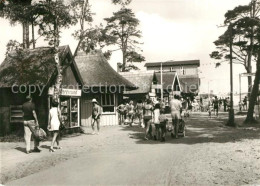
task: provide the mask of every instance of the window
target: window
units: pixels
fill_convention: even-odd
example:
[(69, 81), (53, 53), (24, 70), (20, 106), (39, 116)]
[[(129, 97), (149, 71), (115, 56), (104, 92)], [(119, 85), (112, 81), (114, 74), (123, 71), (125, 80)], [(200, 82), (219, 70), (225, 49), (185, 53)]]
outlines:
[(115, 94), (102, 94), (101, 97), (101, 105), (103, 109), (103, 112), (106, 113), (114, 113), (115, 111)]
[(171, 72), (176, 71), (174, 67), (171, 67), (170, 70)]
[(185, 69), (182, 67), (184, 66), (180, 67), (180, 75), (185, 75)]

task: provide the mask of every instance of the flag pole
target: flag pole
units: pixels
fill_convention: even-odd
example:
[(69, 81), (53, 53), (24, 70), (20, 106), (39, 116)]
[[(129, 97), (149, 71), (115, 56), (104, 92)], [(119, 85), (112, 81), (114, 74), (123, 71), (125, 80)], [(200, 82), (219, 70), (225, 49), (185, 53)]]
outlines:
[(160, 69), (161, 75), (161, 101), (163, 101), (163, 81), (162, 68), (162, 61), (161, 64), (161, 71)]

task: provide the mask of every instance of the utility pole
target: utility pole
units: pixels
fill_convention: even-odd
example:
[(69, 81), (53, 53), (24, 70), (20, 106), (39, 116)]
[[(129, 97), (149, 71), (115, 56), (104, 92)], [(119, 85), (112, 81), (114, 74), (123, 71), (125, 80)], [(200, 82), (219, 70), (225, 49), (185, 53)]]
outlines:
[(240, 72), (239, 77), (239, 100), (241, 105), (242, 101), (241, 103), (242, 100), (241, 95), (241, 76), (242, 74)]
[(231, 126), (235, 127), (236, 125), (234, 121), (234, 116), (233, 99), (233, 65), (232, 61), (233, 61), (232, 57), (233, 51), (232, 46), (233, 48), (233, 25), (230, 23), (229, 27), (230, 31), (229, 29), (230, 35), (230, 102), (229, 119), (227, 125), (230, 126)]
[(161, 64), (160, 74), (161, 76), (161, 101), (163, 101), (163, 79), (162, 70), (163, 72), (162, 67), (162, 62)]

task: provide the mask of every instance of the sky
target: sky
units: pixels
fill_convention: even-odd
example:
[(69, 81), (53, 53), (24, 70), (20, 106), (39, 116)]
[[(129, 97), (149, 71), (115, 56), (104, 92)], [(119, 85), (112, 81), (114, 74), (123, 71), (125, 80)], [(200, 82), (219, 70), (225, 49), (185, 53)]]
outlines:
[[(215, 60), (210, 58), (209, 54), (216, 49), (213, 43), (224, 32), (224, 28), (217, 27), (223, 23), (224, 19), (224, 14), (228, 11), (239, 5), (243, 5), (248, 4), (250, 0), (159, 0), (132, 0), (130, 7), (140, 21), (139, 29), (143, 32), (141, 40), (144, 44), (141, 47), (147, 62), (162, 62), (170, 60), (190, 60), (199, 59), (201, 64), (199, 71), (200, 71), (201, 85), (200, 89), (201, 93), (207, 93), (212, 90), (216, 94), (228, 93), (230, 89), (229, 68), (229, 64), (224, 64), (215, 69)], [(7, 42), (12, 39), (22, 42), (22, 25), (10, 26), (8, 20), (0, 19), (0, 63), (4, 60), (5, 56)], [(120, 6), (113, 5), (110, 0), (89, 0), (91, 5), (92, 12), (95, 13), (93, 25), (98, 25), (104, 23), (103, 19), (112, 15), (112, 13), (120, 9)], [(72, 52), (76, 49), (77, 42), (71, 35), (77, 27), (73, 27), (62, 31), (61, 45), (70, 45)], [(244, 67), (240, 65), (234, 65), (234, 92), (239, 92), (239, 73), (245, 73)], [(114, 53), (109, 61), (110, 65), (116, 70), (116, 63), (122, 61), (121, 52)], [(247, 92), (247, 78), (242, 78), (242, 92)], [(36, 44), (37, 47), (48, 45), (40, 37)], [(142, 70), (144, 63), (138, 65)]]

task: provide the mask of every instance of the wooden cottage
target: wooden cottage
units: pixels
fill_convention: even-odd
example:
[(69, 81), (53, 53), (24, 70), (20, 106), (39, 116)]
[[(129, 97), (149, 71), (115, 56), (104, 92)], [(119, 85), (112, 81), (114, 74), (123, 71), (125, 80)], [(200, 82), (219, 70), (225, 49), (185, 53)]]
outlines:
[(83, 82), (81, 102), (81, 126), (90, 126), (92, 121), (91, 115), (92, 113), (92, 99), (95, 98), (103, 108), (103, 111), (101, 119), (101, 125), (118, 125), (118, 113), (116, 112), (116, 108), (122, 99), (124, 90), (136, 89), (135, 85), (130, 82), (123, 77), (114, 70), (109, 64), (100, 50), (93, 50), (87, 54), (82, 51), (77, 54), (75, 61), (80, 72)]
[(120, 72), (121, 75), (128, 80), (134, 84), (138, 88), (135, 90), (124, 91), (124, 96), (134, 101), (143, 100), (143, 101), (148, 97), (152, 99), (156, 99), (156, 96), (155, 87), (152, 86), (158, 84), (158, 80), (154, 72), (152, 71), (135, 71), (133, 72)]
[[(30, 93), (36, 106), (36, 111), (40, 126), (46, 129), (48, 120), (48, 113), (50, 108), (51, 98), (53, 92), (51, 88), (54, 84), (57, 74), (54, 57), (54, 52), (53, 48), (47, 47), (40, 47), (40, 48), (25, 50), (20, 50), (14, 51), (7, 55), (5, 59), (0, 66), (0, 120), (2, 128), (7, 134), (11, 127), (22, 126), (23, 118), (23, 114), (21, 106), (25, 101), (26, 96)], [(62, 115), (67, 128), (80, 127), (80, 107), (79, 109), (81, 92), (80, 87), (83, 84), (78, 70), (71, 53), (69, 46), (63, 46), (59, 48), (59, 54), (61, 63), (64, 68), (63, 74), (62, 89), (60, 100), (61, 102)]]
[(178, 76), (176, 72), (163, 72), (162, 75), (162, 84), (161, 81), (161, 73), (152, 71), (136, 71), (134, 72), (121, 72), (120, 74), (138, 87), (138, 89), (134, 90), (126, 91), (124, 92), (124, 96), (128, 97), (128, 98), (136, 101), (139, 100), (143, 100), (148, 97), (154, 100), (158, 98), (161, 98), (161, 85), (163, 89), (163, 97), (165, 102), (168, 103), (170, 94), (180, 94), (181, 90), (181, 87), (180, 82)]
[[(163, 88), (163, 97), (166, 103), (170, 102), (169, 101), (169, 96), (172, 94), (176, 94), (180, 95), (182, 90), (182, 89), (178, 75), (176, 72), (163, 72), (162, 75), (162, 83), (161, 80), (161, 74), (160, 72), (156, 72), (155, 74), (158, 80), (158, 84), (162, 84)], [(162, 90), (158, 89), (156, 90), (158, 98), (159, 97), (161, 97), (161, 91)]]
[(196, 95), (198, 95), (200, 83), (200, 79), (198, 77), (188, 76), (180, 76), (179, 79), (182, 91), (183, 94), (187, 96), (192, 96), (192, 97)]

